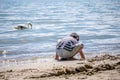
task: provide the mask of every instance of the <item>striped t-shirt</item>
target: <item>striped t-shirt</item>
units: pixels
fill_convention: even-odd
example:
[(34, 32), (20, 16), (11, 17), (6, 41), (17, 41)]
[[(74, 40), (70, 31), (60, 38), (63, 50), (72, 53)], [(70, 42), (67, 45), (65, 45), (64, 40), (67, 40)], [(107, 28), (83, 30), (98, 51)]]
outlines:
[(77, 45), (78, 41), (77, 40), (70, 36), (68, 37), (66, 37), (62, 39), (58, 40), (57, 44), (56, 49), (64, 49), (68, 51), (72, 51), (75, 46), (76, 43)]

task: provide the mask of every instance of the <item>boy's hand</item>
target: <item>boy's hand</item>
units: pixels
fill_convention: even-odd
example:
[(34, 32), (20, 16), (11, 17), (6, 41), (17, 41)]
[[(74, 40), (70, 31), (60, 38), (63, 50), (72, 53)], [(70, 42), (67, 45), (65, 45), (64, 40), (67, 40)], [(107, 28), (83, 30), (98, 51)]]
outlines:
[(81, 48), (85, 47), (84, 46), (84, 44), (81, 44)]

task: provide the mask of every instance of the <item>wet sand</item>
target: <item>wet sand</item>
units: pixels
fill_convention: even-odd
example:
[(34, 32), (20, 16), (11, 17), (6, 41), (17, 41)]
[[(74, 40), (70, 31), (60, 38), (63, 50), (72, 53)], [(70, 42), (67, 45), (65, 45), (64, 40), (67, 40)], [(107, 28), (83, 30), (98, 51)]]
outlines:
[(33, 61), (35, 62), (25, 64), (21, 64), (9, 66), (5, 66), (0, 68), (0, 80), (119, 80), (120, 78), (120, 55), (111, 55), (105, 54), (107, 55), (96, 56), (86, 60), (86, 61), (81, 60), (69, 61), (54, 61), (56, 60), (50, 61), (45, 61), (37, 63), (35, 63), (36, 60)]

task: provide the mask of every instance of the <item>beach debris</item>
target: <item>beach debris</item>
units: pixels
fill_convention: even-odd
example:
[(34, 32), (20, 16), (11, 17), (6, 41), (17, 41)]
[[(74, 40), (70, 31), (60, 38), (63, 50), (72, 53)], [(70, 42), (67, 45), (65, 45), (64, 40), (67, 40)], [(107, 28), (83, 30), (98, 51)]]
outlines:
[(75, 68), (69, 67), (71, 68), (66, 68), (65, 70), (66, 74), (75, 74), (76, 72)]
[(115, 64), (113, 65), (116, 66), (120, 65), (120, 61)]
[(0, 74), (0, 79), (5, 79), (5, 75)]
[(113, 66), (117, 66), (114, 68), (116, 68), (119, 73), (120, 73), (120, 61), (118, 62)]
[(92, 71), (95, 72), (108, 70), (112, 70), (115, 69), (114, 65), (106, 64), (99, 64), (101, 65), (96, 65), (98, 66), (94, 67)]
[(78, 77), (78, 80), (82, 80), (87, 79), (87, 76), (85, 75), (80, 76), (82, 77)]
[(6, 54), (9, 52), (6, 50), (5, 49), (2, 53), (4, 58), (6, 58)]
[(7, 70), (7, 72), (13, 72), (12, 68), (11, 70)]
[(30, 68), (28, 69), (24, 69), (20, 71), (23, 72), (29, 72), (27, 71), (32, 72), (38, 72), (40, 70), (36, 69), (32, 68), (34, 69)]
[(85, 74), (90, 76), (94, 74), (94, 72), (93, 71), (89, 71), (85, 73)]
[(79, 66), (74, 69), (78, 72), (81, 72), (86, 71), (87, 72), (88, 71), (86, 67), (84, 66)]
[(4, 54), (9, 53), (7, 52), (9, 51), (5, 50), (1, 53)]
[(87, 60), (90, 62), (97, 61), (101, 61), (109, 59), (109, 60), (113, 60), (120, 59), (120, 56), (114, 56), (107, 54), (100, 56), (96, 56), (93, 58)]
[(120, 74), (120, 65), (116, 67), (117, 70)]
[(88, 69), (92, 69), (94, 67), (90, 64), (85, 64), (84, 66)]

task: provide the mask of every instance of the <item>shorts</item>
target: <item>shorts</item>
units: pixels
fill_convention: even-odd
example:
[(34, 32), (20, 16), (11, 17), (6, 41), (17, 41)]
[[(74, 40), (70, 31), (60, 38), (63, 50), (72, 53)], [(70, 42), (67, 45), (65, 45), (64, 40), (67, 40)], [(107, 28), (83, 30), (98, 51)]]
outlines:
[(64, 49), (56, 49), (56, 53), (62, 58), (68, 58), (72, 57), (77, 54), (80, 48), (83, 48), (83, 44), (77, 44), (73, 49), (72, 51), (68, 51)]

